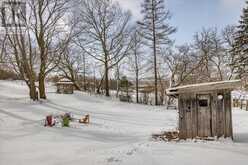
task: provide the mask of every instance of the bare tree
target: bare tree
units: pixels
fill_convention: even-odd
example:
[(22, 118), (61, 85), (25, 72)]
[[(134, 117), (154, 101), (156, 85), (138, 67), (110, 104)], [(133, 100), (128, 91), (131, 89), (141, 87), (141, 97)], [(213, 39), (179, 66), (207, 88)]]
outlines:
[(142, 36), (151, 44), (148, 44), (152, 47), (153, 51), (153, 59), (154, 77), (155, 97), (155, 105), (158, 105), (158, 83), (157, 62), (157, 55), (159, 46), (170, 43), (171, 41), (168, 36), (176, 31), (176, 29), (175, 28), (170, 26), (167, 22), (170, 17), (170, 13), (165, 8), (164, 0), (144, 0), (143, 4), (142, 5), (143, 8), (142, 13), (144, 16), (143, 21), (138, 23), (140, 26), (142, 30)]
[(6, 34), (2, 34), (1, 36), (0, 34), (0, 64), (3, 63), (4, 63), (4, 59), (6, 55), (6, 45), (7, 35)]
[[(121, 72), (120, 74), (121, 70), (120, 72), (122, 64), (121, 63), (117, 63), (115, 67), (115, 71), (114, 75), (115, 73), (116, 85), (116, 97), (119, 97), (120, 87), (119, 83), (120, 85), (120, 76)], [(117, 58), (116, 60), (118, 60)]]
[(64, 17), (67, 10), (68, 6), (67, 4), (68, 0), (25, 0), (26, 11), (16, 12), (14, 8), (16, 4), (11, 1), (8, 2), (13, 6), (12, 12), (13, 18), (19, 18), (14, 20), (14, 24), (10, 27), (6, 26), (6, 30), (8, 46), (8, 54), (10, 61), (13, 65), (14, 70), (19, 73), (22, 79), (26, 82), (30, 89), (30, 94), (32, 99), (38, 96), (36, 91), (34, 95), (35, 87), (36, 75), (36, 71), (39, 70), (38, 78), (39, 80), (39, 90), (40, 98), (46, 99), (45, 88), (45, 79), (48, 74), (55, 68), (56, 68), (61, 54), (64, 49), (61, 45), (67, 45), (64, 43), (68, 42), (69, 36), (67, 33), (68, 32), (58, 33), (63, 31), (58, 27)]
[[(64, 77), (72, 81), (74, 84), (77, 90), (81, 90), (81, 75), (83, 79), (83, 88), (86, 92), (87, 88), (86, 77), (87, 71), (89, 68), (87, 64), (86, 54), (81, 48), (81, 44), (77, 39), (79, 33), (77, 25), (77, 19), (72, 19), (70, 24), (71, 24), (70, 30), (71, 32), (69, 36), (71, 37), (63, 44), (61, 49), (62, 51), (61, 59), (58, 65), (59, 71), (61, 71)], [(63, 51), (63, 47), (64, 49), (66, 51)], [(79, 43), (80, 47), (78, 45)]]
[[(12, 66), (12, 67), (22, 80), (24, 80), (29, 89), (29, 95), (32, 100), (37, 100), (38, 98), (36, 90), (35, 82), (36, 74), (35, 70), (36, 58), (36, 54), (34, 41), (30, 33), (30, 27), (27, 23), (31, 19), (25, 17), (25, 11), (21, 10), (18, 12), (14, 11), (17, 4), (9, 0), (10, 1), (6, 1), (9, 6), (11, 10), (11, 14), (13, 21), (9, 23), (6, 17), (6, 9), (0, 13), (0, 17), (3, 21), (4, 29), (3, 34), (1, 37), (1, 61), (4, 54), (5, 58), (2, 62), (7, 63)], [(18, 20), (17, 17), (15, 17), (18, 16)]]
[(203, 59), (202, 67), (199, 70), (199, 71), (201, 74), (201, 79), (205, 79), (202, 81), (210, 81), (211, 79), (211, 69), (212, 69), (210, 65), (211, 52), (213, 48), (212, 35), (212, 31), (209, 29), (203, 29), (202, 32), (197, 32), (194, 36), (194, 45), (196, 50), (199, 57)]
[(67, 78), (68, 79), (73, 82), (77, 90), (81, 90), (79, 77), (82, 72), (83, 68), (84, 70), (84, 65), (85, 65), (82, 59), (81, 52), (77, 51), (76, 50), (75, 46), (71, 45), (73, 44), (68, 44), (68, 45), (65, 52), (62, 54), (61, 59), (58, 66), (59, 70), (59, 72), (62, 72), (63, 77)]
[(110, 97), (109, 88), (109, 70), (119, 63), (128, 53), (131, 46), (129, 39), (129, 22), (131, 16), (129, 12), (124, 11), (120, 7), (118, 3), (115, 3), (110, 0), (85, 0), (81, 2), (81, 12), (80, 16), (82, 24), (83, 30), (81, 41), (81, 47), (87, 54), (91, 56), (96, 60), (103, 64), (104, 68), (105, 95)]
[(227, 25), (222, 31), (222, 36), (225, 47), (225, 51), (227, 59), (227, 63), (226, 67), (229, 68), (228, 73), (227, 72), (229, 81), (230, 80), (233, 79), (235, 74), (237, 74), (237, 67), (235, 65), (235, 52), (231, 51), (235, 49), (235, 40), (236, 30), (237, 32), (236, 26), (232, 25)]
[(146, 71), (143, 69), (146, 68), (146, 64), (147, 64), (143, 54), (144, 53), (141, 48), (143, 45), (142, 39), (140, 35), (139, 34), (137, 29), (135, 29), (132, 35), (132, 44), (133, 44), (128, 60), (129, 58), (128, 63), (130, 67), (130, 71), (135, 74), (135, 82), (136, 98), (136, 102), (139, 103), (139, 82), (142, 77)]
[[(58, 35), (65, 30), (61, 26), (61, 24), (69, 7), (69, 0), (28, 0), (27, 2), (30, 12), (28, 17), (32, 18), (30, 22), (31, 28), (36, 40), (37, 45), (40, 64), (38, 77), (39, 81), (39, 90), (40, 98), (46, 99), (45, 80), (46, 76), (55, 68), (57, 67), (57, 64), (55, 65), (57, 59), (56, 55), (61, 43), (57, 40), (64, 40), (62, 34)], [(69, 37), (66, 34), (65, 37)]]
[(208, 29), (204, 29), (200, 32), (195, 34), (194, 39), (194, 45), (197, 52), (197, 54), (202, 61), (203, 62), (201, 68), (197, 71), (201, 74), (199, 76), (201, 77), (202, 81), (223, 80), (225, 79), (224, 74), (224, 67), (226, 64), (226, 58), (225, 49), (223, 43), (224, 43), (221, 37), (218, 33), (218, 32), (217, 28), (210, 28)]
[(192, 50), (191, 50), (189, 45), (184, 45), (177, 47), (176, 51), (169, 49), (164, 53), (164, 59), (171, 73), (170, 74), (170, 87), (173, 87), (178, 86), (182, 84), (188, 83), (189, 80), (197, 69), (201, 67), (203, 59), (204, 58), (199, 59)]
[(24, 29), (22, 28), (17, 26), (13, 26), (13, 27), (5, 29), (7, 39), (5, 44), (6, 48), (6, 53), (8, 61), (16, 72), (25, 82), (29, 88), (29, 94), (31, 99), (33, 100), (37, 100), (38, 98), (35, 84), (36, 76), (35, 67), (37, 56), (35, 49), (35, 47), (32, 37), (31, 39), (30, 30), (28, 26), (27, 25)]
[(211, 51), (210, 61), (213, 65), (213, 66), (216, 71), (217, 75), (215, 75), (216, 79), (221, 81), (225, 79), (226, 79), (225, 74), (225, 68), (227, 61), (226, 62), (227, 58), (225, 51), (225, 49), (223, 43), (224, 43), (221, 37), (218, 33), (217, 29), (214, 29), (212, 38), (213, 48), (212, 53)]
[[(194, 39), (193, 45), (185, 45), (177, 47), (176, 51), (169, 50), (165, 56), (165, 61), (171, 73), (171, 86), (177, 86), (182, 84), (186, 84), (196, 82), (203, 82), (210, 81), (223, 80), (230, 79), (234, 72), (234, 68), (229, 64), (233, 61), (230, 50), (233, 45), (233, 38), (234, 31), (233, 27), (228, 27), (222, 32), (221, 36), (216, 28), (204, 29), (200, 32), (195, 34)], [(229, 77), (227, 76), (229, 73)]]

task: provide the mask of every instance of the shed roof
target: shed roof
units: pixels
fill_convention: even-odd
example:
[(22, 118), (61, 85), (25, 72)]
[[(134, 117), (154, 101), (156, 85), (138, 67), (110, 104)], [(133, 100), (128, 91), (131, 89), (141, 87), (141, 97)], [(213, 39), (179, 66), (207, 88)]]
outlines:
[(174, 95), (182, 93), (202, 92), (211, 91), (217, 90), (228, 89), (232, 90), (240, 87), (241, 85), (241, 80), (231, 80), (227, 81), (223, 81), (213, 82), (203, 83), (195, 84), (180, 86), (172, 88), (167, 89), (167, 95)]
[[(140, 85), (139, 88), (139, 92), (144, 93), (152, 93), (154, 90), (155, 89), (154, 86), (150, 85)], [(135, 88), (134, 87), (134, 89), (135, 89)]]
[(60, 85), (74, 85), (74, 83), (72, 82), (58, 82), (55, 84)]
[(59, 85), (63, 84), (68, 85), (73, 85), (74, 83), (68, 79), (64, 78), (62, 79), (61, 79), (55, 84)]

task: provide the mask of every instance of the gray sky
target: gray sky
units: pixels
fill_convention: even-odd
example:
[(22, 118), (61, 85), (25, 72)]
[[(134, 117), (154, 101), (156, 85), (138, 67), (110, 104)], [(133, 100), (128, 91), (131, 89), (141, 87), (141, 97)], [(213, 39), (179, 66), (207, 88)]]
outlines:
[[(204, 27), (208, 28), (209, 27), (213, 27), (222, 28), (229, 24), (237, 24), (239, 20), (243, 8), (246, 0), (166, 0), (166, 6), (170, 11), (172, 13), (172, 17), (170, 21), (172, 25), (176, 26), (178, 29), (177, 33), (172, 36), (176, 41), (176, 44), (182, 44), (186, 42), (190, 42), (195, 32), (200, 31)], [(138, 19), (140, 18), (140, 5), (143, 0), (116, 0), (125, 8), (131, 10), (135, 18)]]

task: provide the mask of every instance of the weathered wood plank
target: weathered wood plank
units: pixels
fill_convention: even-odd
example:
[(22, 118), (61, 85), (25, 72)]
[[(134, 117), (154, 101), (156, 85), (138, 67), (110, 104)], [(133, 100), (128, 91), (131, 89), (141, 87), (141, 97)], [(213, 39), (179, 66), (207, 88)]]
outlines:
[[(219, 137), (223, 136), (228, 137), (232, 137), (233, 133), (232, 130), (232, 126), (231, 95), (230, 90), (220, 90), (216, 91), (207, 93), (194, 93), (180, 94), (178, 103), (179, 109), (179, 129), (180, 133), (179, 136), (181, 139), (192, 138), (199, 136), (200, 137), (218, 136)], [(224, 95), (223, 99), (218, 99), (218, 95)], [(201, 107), (199, 104), (199, 100), (201, 100)]]
[(197, 105), (196, 94), (192, 94), (191, 106), (192, 116), (192, 136), (195, 137), (197, 136)]
[(231, 93), (230, 91), (226, 91), (225, 94), (225, 106), (224, 104), (225, 112), (225, 127), (224, 129), (225, 133), (225, 137), (232, 137), (232, 120), (231, 116), (232, 118), (231, 105)]
[(192, 138), (192, 124), (191, 109), (191, 98), (189, 95), (187, 99), (186, 97), (185, 107), (186, 115), (186, 124), (187, 138)]
[(187, 137), (186, 127), (184, 126), (186, 126), (185, 117), (185, 109), (184, 111), (185, 104), (185, 100), (183, 95), (180, 95), (179, 100), (179, 119), (180, 123), (179, 126), (180, 124), (179, 132), (180, 130), (179, 137), (182, 139), (186, 139)]
[[(223, 106), (223, 99), (221, 100), (218, 99), (217, 102), (217, 136), (219, 137), (223, 136), (224, 132), (223, 130), (224, 126), (224, 122), (223, 113), (224, 113)], [(222, 95), (224, 94), (220, 91), (219, 90), (218, 95), (222, 94)]]
[(217, 94), (215, 91), (213, 94), (212, 92), (211, 101), (211, 126), (212, 136), (217, 136)]

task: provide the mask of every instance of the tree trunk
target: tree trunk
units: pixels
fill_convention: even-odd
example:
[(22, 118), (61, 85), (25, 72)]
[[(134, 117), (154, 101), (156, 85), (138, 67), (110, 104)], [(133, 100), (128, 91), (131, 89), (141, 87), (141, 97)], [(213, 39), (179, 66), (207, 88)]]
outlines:
[(100, 82), (97, 87), (97, 92), (96, 90), (97, 94), (101, 94), (100, 89), (104, 80), (105, 76), (103, 76)]
[(116, 74), (117, 74), (116, 81), (116, 97), (120, 96), (119, 95), (120, 88), (119, 87), (119, 82), (120, 78), (119, 73), (119, 66), (117, 63), (117, 67)]
[(80, 86), (78, 82), (79, 82), (77, 77), (76, 79), (75, 77), (72, 73), (71, 76), (72, 77), (67, 77), (66, 75), (67, 80), (68, 78), (72, 83), (73, 81), (74, 86), (76, 90), (81, 91), (81, 90)]
[(86, 83), (86, 63), (85, 54), (83, 54), (83, 80), (84, 86), (83, 87), (85, 92), (87, 90)]
[(139, 71), (138, 64), (137, 53), (135, 50), (135, 58), (136, 72), (135, 70), (136, 78), (135, 86), (136, 88), (136, 103), (139, 103)]
[(108, 63), (109, 62), (105, 61), (105, 96), (109, 97), (110, 96), (109, 91), (109, 81), (108, 68), (109, 70), (108, 66)]
[[(35, 82), (36, 78), (35, 77), (35, 73), (33, 71), (32, 66), (31, 66), (28, 64), (26, 59), (24, 58), (25, 59), (24, 62), (25, 63), (24, 66), (23, 71), (21, 71), (21, 74), (26, 83), (29, 88), (29, 93), (30, 99), (32, 99), (34, 101), (38, 100), (38, 93), (36, 93), (36, 89)], [(29, 80), (25, 80), (25, 74), (26, 76), (28, 79)], [(20, 70), (22, 70), (21, 67)]]
[(28, 87), (29, 85), (29, 91), (30, 99), (33, 99), (31, 100), (36, 101), (38, 96), (36, 96), (36, 91), (35, 82), (31, 80), (31, 82), (30, 80)]
[(40, 65), (39, 80), (39, 91), (40, 99), (47, 99), (46, 95), (45, 86), (46, 69), (46, 64), (47, 54), (45, 52), (45, 43), (43, 38), (43, 34), (41, 33), (42, 34), (39, 38), (38, 41), (40, 49), (40, 63), (41, 61)]
[(155, 81), (154, 79), (155, 83), (154, 81), (155, 91), (155, 105), (158, 105), (158, 88), (157, 85), (158, 87), (157, 83), (158, 85), (157, 80), (157, 69), (156, 54), (156, 48), (154, 48), (154, 77)]
[(154, 77), (155, 81), (154, 79), (155, 83), (154, 81), (155, 95), (155, 105), (158, 105), (158, 95), (157, 80), (157, 59), (156, 55), (157, 57), (156, 50), (156, 36), (155, 21), (155, 5), (153, 0), (152, 3), (152, 7), (153, 13), (152, 11), (153, 19), (152, 25), (153, 27), (153, 47), (154, 63)]
[(93, 86), (94, 90), (93, 88), (95, 94), (96, 91), (96, 85), (97, 87), (96, 83), (97, 81), (96, 80), (95, 67), (94, 68), (94, 88)]
[(139, 85), (138, 72), (136, 72), (136, 103), (139, 103)]
[(136, 90), (136, 103), (139, 103), (139, 67), (138, 60), (137, 45), (137, 37), (136, 39), (137, 35), (135, 33), (135, 39), (134, 37), (135, 41), (135, 47), (134, 51), (135, 59), (135, 70), (136, 80), (135, 84)]
[(45, 84), (45, 75), (44, 74), (40, 72), (39, 75), (39, 90), (40, 98), (43, 99), (47, 99), (46, 95)]
[(77, 82), (77, 81), (72, 82), (74, 83), (74, 88), (75, 86), (76, 90), (81, 91), (81, 89)]
[(163, 82), (159, 72), (158, 71), (158, 75), (160, 88), (159, 93), (160, 91), (160, 96), (159, 94), (160, 98), (159, 96), (160, 100), (158, 101), (160, 101), (159, 104), (162, 105), (164, 104), (165, 96), (165, 84), (163, 84)]

